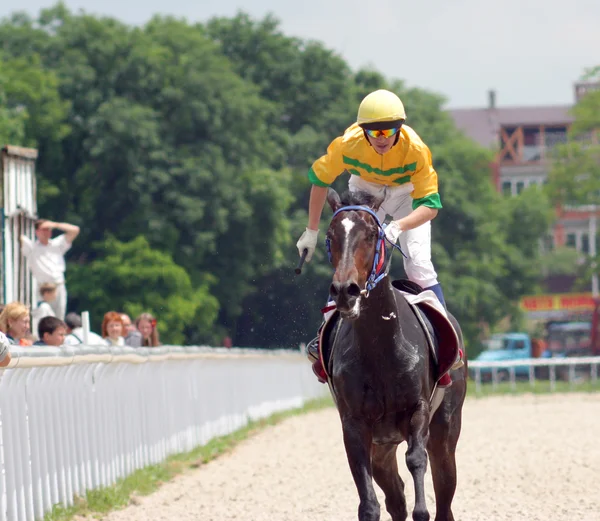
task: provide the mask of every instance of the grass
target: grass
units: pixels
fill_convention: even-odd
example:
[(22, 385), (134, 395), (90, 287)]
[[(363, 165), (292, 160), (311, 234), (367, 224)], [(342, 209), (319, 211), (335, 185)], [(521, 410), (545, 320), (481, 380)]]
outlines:
[(76, 516), (98, 518), (110, 511), (122, 508), (136, 501), (136, 496), (145, 496), (155, 491), (164, 483), (178, 475), (202, 465), (229, 451), (241, 442), (249, 438), (268, 426), (274, 425), (289, 417), (333, 406), (332, 398), (329, 396), (308, 402), (303, 407), (275, 414), (262, 420), (251, 422), (245, 427), (225, 436), (213, 439), (208, 444), (196, 448), (189, 452), (171, 456), (163, 463), (146, 467), (118, 481), (114, 486), (88, 491), (85, 498), (75, 498), (74, 505), (66, 508), (56, 505), (53, 510), (45, 515), (44, 521), (72, 521)]
[(588, 380), (571, 384), (564, 381), (556, 381), (554, 390), (551, 389), (550, 380), (536, 380), (533, 387), (528, 381), (517, 381), (514, 388), (507, 382), (498, 383), (495, 390), (491, 383), (485, 383), (481, 385), (481, 390), (476, 393), (476, 385), (474, 379), (469, 379), (468, 384), (467, 396), (479, 398), (495, 395), (519, 395), (531, 393), (538, 394), (580, 392), (585, 393), (600, 392), (600, 378), (594, 383)]

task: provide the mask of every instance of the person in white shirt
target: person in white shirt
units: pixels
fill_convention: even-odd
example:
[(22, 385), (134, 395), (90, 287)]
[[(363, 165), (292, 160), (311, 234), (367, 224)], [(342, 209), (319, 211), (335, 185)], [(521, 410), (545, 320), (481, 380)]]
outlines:
[[(64, 322), (67, 324), (67, 335), (64, 341), (64, 345), (76, 345), (83, 344), (83, 332), (81, 316), (75, 312), (71, 312), (66, 315)], [(86, 345), (91, 346), (95, 346), (99, 345), (103, 346), (107, 345), (106, 341), (99, 335), (91, 331), (88, 333), (88, 341)]]
[[(41, 319), (48, 316), (52, 317), (56, 316), (51, 304), (56, 298), (56, 290), (57, 286), (53, 283), (44, 283), (39, 286), (39, 290), (42, 299), (39, 303), (38, 306), (31, 311), (32, 323), (31, 331), (36, 335), (38, 331), (38, 325)], [(40, 337), (38, 340), (42, 340)]]
[[(21, 250), (24, 256), (28, 259), (30, 268), (38, 284), (53, 283), (57, 285), (56, 298), (51, 304), (56, 316), (64, 321), (67, 301), (67, 293), (64, 276), (66, 267), (64, 255), (71, 247), (73, 241), (81, 231), (78, 226), (66, 223), (58, 223), (44, 219), (36, 220), (35, 227), (36, 241), (34, 242), (25, 235), (21, 235)], [(66, 232), (51, 239), (53, 228)]]

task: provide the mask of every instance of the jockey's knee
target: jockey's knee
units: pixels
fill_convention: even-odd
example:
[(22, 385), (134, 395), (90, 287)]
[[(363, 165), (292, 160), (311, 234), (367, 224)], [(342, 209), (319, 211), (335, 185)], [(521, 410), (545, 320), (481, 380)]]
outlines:
[(405, 271), (408, 279), (420, 285), (421, 287), (426, 288), (434, 285), (438, 283), (437, 274), (430, 259), (411, 260), (410, 258), (405, 260)]

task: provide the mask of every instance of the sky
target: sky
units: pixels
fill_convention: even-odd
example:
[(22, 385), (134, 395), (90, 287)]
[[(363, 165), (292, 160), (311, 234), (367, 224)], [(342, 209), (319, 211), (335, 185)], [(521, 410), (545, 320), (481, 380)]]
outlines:
[[(172, 15), (193, 22), (203, 22), (214, 16), (234, 16), (240, 9), (259, 19), (270, 13), (280, 20), (282, 31), (287, 35), (320, 41), (343, 57), (354, 70), (366, 66), (377, 69), (387, 77), (401, 79), (409, 86), (424, 88), (441, 94), (447, 98), (446, 108), (483, 107), (487, 104), (489, 89), (496, 90), (497, 107), (570, 104), (574, 101), (573, 83), (579, 79), (586, 68), (600, 65), (600, 0), (429, 0), (408, 2), (404, 0), (245, 0), (93, 0), (64, 0), (70, 10), (112, 16), (128, 24), (143, 24), (155, 14)], [(53, 0), (19, 0), (16, 4), (7, 0), (0, 3), (0, 17), (4, 17), (18, 9), (37, 15), (41, 9), (55, 4)]]

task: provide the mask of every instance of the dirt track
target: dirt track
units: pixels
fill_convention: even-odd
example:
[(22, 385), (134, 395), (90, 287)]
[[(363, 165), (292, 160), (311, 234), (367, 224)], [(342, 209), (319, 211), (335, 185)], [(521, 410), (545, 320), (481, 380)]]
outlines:
[[(600, 395), (570, 395), (501, 397), (466, 400), (463, 429), (458, 451), (459, 484), (454, 503), (456, 521), (600, 521)], [(292, 418), (253, 437), (231, 453), (169, 483), (151, 496), (140, 499), (139, 504), (111, 514), (104, 519), (112, 521), (348, 521), (357, 519), (357, 496), (343, 448), (339, 419), (335, 409)], [(412, 481), (404, 463), (402, 446), (399, 452), (400, 472), (405, 482), (409, 513), (413, 505)], [(435, 508), (431, 477), (427, 475), (427, 498), (432, 518)], [(379, 492), (383, 520), (391, 519), (384, 508), (383, 496)]]

